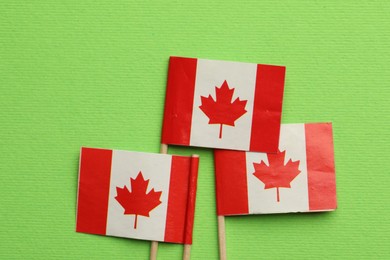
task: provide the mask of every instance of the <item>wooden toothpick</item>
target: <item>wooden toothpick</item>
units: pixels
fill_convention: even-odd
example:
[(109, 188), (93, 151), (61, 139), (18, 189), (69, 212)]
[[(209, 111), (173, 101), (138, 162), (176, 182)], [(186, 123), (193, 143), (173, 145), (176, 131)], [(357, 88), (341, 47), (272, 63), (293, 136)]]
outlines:
[(226, 260), (226, 249), (225, 230), (225, 223), (224, 216), (218, 216), (218, 232), (219, 246), (219, 250), (220, 260)]
[[(187, 221), (185, 229), (184, 249), (183, 254), (183, 260), (190, 260), (190, 256), (192, 240), (193, 225), (194, 223), (195, 205), (197, 185), (198, 167), (198, 163), (199, 155), (193, 154), (191, 160), (191, 164), (189, 182), (189, 190), (188, 190), (186, 220)], [(196, 163), (193, 161), (196, 160)]]
[(183, 260), (190, 260), (191, 246), (190, 244), (185, 244), (184, 247), (183, 256)]
[(158, 243), (157, 241), (151, 241), (150, 259), (151, 260), (155, 260), (157, 259)]

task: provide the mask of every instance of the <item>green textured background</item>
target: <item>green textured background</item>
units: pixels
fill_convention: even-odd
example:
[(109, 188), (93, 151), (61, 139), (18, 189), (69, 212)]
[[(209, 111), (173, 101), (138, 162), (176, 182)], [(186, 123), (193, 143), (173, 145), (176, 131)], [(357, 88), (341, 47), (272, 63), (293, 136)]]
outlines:
[[(231, 217), (226, 219), (228, 259), (308, 259), (313, 258), (390, 259), (390, 164), (389, 160), (390, 100), (390, 1), (375, 1), (254, 1), (194, 1), (188, 4), (181, 1), (57, 1), (2, 1), (0, 6), (0, 259), (148, 259), (150, 242), (75, 233), (75, 208), (79, 147), (86, 146), (157, 152), (159, 148), (168, 61), (170, 55), (287, 65), (287, 74), (282, 122), (288, 123), (333, 121), (337, 174), (338, 210), (331, 213)], [(188, 154), (197, 153), (201, 156), (192, 259), (218, 259), (218, 252), (212, 151), (204, 148), (170, 148), (170, 153)], [(182, 245), (160, 244), (158, 259), (181, 259)]]

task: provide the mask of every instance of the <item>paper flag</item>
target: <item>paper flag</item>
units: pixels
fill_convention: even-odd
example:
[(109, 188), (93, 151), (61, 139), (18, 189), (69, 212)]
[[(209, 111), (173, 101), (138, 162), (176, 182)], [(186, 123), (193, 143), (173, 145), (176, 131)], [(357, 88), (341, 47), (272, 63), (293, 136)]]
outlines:
[(264, 152), (277, 152), (280, 126), (285, 73), (285, 67), (268, 65), (188, 58), (170, 57), (162, 136), (162, 143), (167, 144), (216, 148)]
[(221, 150), (215, 150), (216, 191), (217, 197), (217, 215), (255, 214), (301, 212), (324, 211), (334, 210), (337, 206), (332, 131), (332, 125), (328, 123), (319, 123), (317, 124), (282, 124), (280, 136), (279, 152), (274, 154)]
[(89, 148), (81, 148), (80, 161), (76, 231), (80, 232), (130, 238), (188, 244), (192, 244), (192, 230), (194, 215), (198, 166), (199, 159), (195, 157), (178, 156), (162, 154), (142, 153), (126, 151)]

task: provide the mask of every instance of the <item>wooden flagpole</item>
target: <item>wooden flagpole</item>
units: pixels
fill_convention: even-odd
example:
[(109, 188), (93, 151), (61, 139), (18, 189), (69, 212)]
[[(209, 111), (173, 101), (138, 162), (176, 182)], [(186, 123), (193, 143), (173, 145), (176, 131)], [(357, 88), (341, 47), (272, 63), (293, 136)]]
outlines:
[[(193, 164), (193, 160), (199, 158), (199, 155), (193, 154), (192, 156), (189, 182), (189, 186), (187, 202), (186, 222), (185, 233), (185, 239), (183, 255), (183, 260), (190, 260), (191, 250), (192, 239), (193, 223), (190, 219), (194, 220), (194, 212), (196, 195), (198, 170), (198, 164)], [(191, 233), (190, 239), (189, 241), (187, 235)], [(189, 223), (191, 222), (192, 224)]]
[(156, 260), (157, 258), (158, 242), (156, 241), (152, 241), (151, 244), (150, 256), (150, 260)]
[(183, 256), (183, 260), (190, 260), (191, 246), (190, 244), (185, 244), (184, 247)]
[[(157, 241), (152, 241), (151, 243), (150, 256), (150, 260), (155, 260), (157, 259), (158, 243)], [(167, 154), (168, 149), (168, 145), (166, 144), (161, 144), (160, 151), (160, 153), (165, 154)]]
[(165, 154), (167, 154), (168, 149), (168, 145), (166, 144), (161, 144), (160, 151), (160, 153)]
[(225, 221), (224, 216), (218, 216), (218, 230), (219, 246), (219, 250), (220, 260), (226, 260), (226, 249), (225, 230)]

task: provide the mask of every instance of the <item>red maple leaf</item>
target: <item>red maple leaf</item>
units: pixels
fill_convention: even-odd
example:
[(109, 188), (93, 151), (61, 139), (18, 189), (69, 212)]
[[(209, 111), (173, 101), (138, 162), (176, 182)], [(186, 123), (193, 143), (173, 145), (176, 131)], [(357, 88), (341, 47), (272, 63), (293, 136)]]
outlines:
[(122, 187), (124, 188), (116, 187), (117, 195), (115, 198), (125, 210), (123, 214), (130, 215), (135, 215), (134, 228), (137, 229), (137, 219), (138, 215), (149, 217), (149, 212), (160, 204), (161, 204), (160, 198), (162, 191), (156, 191), (155, 192), (153, 188), (149, 193), (146, 194), (147, 187), (150, 180), (144, 180), (141, 170), (135, 179), (130, 178), (132, 192), (130, 192), (126, 186)]
[(246, 113), (245, 107), (248, 100), (241, 100), (237, 98), (231, 103), (234, 91), (234, 88), (230, 89), (227, 82), (225, 80), (220, 88), (215, 87), (216, 97), (215, 101), (210, 94), (207, 98), (201, 95), (201, 101), (202, 105), (198, 107), (206, 114), (209, 119), (209, 124), (220, 124), (219, 138), (222, 138), (222, 126), (225, 125), (234, 126), (236, 120)]
[(277, 188), (277, 202), (279, 202), (279, 188), (291, 188), (290, 184), (301, 171), (299, 169), (299, 161), (294, 162), (290, 159), (285, 165), (284, 163), (285, 155), (285, 151), (281, 152), (279, 151), (275, 154), (267, 154), (268, 158), (269, 166), (268, 166), (262, 161), (259, 163), (252, 163), (256, 171), (252, 174), (265, 184), (264, 190), (265, 189)]

